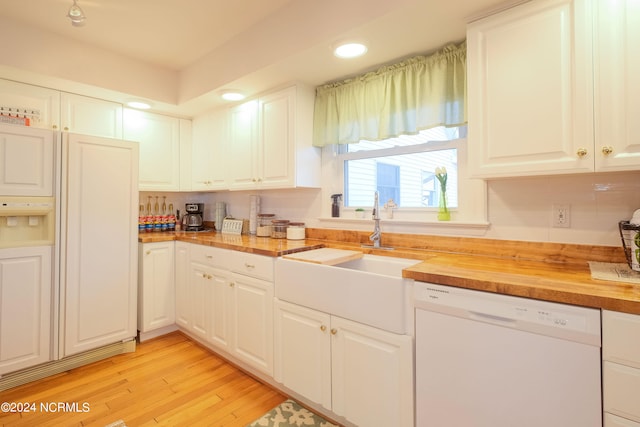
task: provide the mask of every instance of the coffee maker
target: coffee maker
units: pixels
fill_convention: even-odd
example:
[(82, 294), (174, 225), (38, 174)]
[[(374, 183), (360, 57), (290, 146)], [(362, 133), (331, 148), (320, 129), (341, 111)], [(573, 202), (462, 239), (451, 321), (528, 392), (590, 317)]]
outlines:
[(184, 231), (200, 231), (204, 230), (203, 219), (204, 203), (185, 203), (185, 210), (186, 212), (182, 219), (182, 227)]

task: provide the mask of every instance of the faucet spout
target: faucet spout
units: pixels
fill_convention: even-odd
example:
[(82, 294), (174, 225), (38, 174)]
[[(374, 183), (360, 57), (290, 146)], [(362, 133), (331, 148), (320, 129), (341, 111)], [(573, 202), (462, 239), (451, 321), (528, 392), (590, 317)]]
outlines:
[(381, 235), (379, 211), (379, 194), (377, 190), (374, 194), (374, 204), (372, 212), (372, 218), (375, 222), (374, 229), (373, 233), (369, 236), (369, 240), (373, 242), (373, 248), (381, 248)]

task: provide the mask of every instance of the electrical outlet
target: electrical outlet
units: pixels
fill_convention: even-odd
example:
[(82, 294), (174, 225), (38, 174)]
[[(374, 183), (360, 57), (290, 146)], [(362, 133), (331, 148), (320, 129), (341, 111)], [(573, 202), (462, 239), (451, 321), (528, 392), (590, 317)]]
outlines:
[(553, 227), (568, 228), (570, 227), (570, 205), (566, 204), (554, 204), (552, 208), (553, 218)]

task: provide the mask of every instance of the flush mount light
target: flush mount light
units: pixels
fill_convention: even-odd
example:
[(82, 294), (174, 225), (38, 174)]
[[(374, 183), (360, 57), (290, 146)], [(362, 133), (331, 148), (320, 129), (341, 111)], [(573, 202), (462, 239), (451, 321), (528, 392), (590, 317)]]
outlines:
[(222, 92), (221, 91), (221, 96), (224, 100), (231, 101), (237, 101), (242, 100), (246, 97), (245, 96), (242, 92), (235, 90), (226, 90)]
[(73, 0), (73, 4), (70, 8), (68, 12), (67, 16), (71, 21), (72, 26), (82, 26), (85, 24), (86, 18), (83, 11), (77, 4), (77, 0)]
[(131, 107), (132, 108), (145, 110), (151, 108), (151, 104), (145, 101), (137, 100), (131, 100), (126, 102), (127, 106)]
[(348, 43), (343, 43), (335, 47), (334, 52), (334, 56), (341, 58), (351, 58), (358, 57), (364, 55), (367, 51), (366, 45), (360, 42), (346, 42)]

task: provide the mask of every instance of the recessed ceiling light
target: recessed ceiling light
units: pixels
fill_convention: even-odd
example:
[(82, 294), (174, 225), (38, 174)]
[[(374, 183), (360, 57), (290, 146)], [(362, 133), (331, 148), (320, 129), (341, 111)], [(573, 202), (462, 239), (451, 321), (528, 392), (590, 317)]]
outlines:
[(367, 51), (367, 47), (363, 43), (357, 42), (350, 42), (348, 43), (344, 43), (338, 46), (334, 50), (334, 55), (340, 58), (351, 58), (358, 57), (364, 55)]
[(245, 95), (239, 91), (235, 90), (226, 90), (221, 93), (221, 97), (225, 100), (230, 101), (237, 101), (245, 99)]
[(147, 109), (151, 108), (151, 106), (148, 102), (137, 100), (132, 100), (127, 102), (127, 106), (137, 109)]

